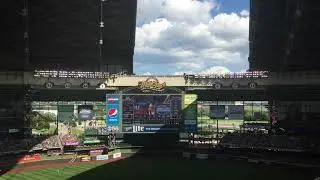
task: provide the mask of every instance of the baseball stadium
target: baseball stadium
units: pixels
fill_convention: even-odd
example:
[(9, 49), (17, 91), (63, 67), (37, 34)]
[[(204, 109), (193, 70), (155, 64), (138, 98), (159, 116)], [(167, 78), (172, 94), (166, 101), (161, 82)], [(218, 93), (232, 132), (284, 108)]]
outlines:
[[(311, 22), (320, 6), (315, 0), (250, 0), (249, 60), (250, 68), (247, 72), (203, 75), (189, 74), (164, 76), (134, 75), (133, 64), (137, 9), (137, 0), (48, 0), (44, 1), (30, 0), (4, 0), (0, 7), (2, 29), (0, 47), (1, 60), (0, 73), (0, 180), (127, 179), (178, 179), (193, 180), (198, 179), (289, 180), (312, 180), (320, 177), (320, 126), (319, 121), (320, 93), (320, 69), (310, 65), (318, 55), (302, 44), (314, 34), (313, 41), (320, 37), (314, 29), (320, 29)], [(278, 24), (280, 27), (268, 27), (271, 23)], [(295, 17), (298, 10), (300, 18)], [(310, 59), (301, 62), (301, 58)], [(277, 15), (268, 15), (273, 12)]]

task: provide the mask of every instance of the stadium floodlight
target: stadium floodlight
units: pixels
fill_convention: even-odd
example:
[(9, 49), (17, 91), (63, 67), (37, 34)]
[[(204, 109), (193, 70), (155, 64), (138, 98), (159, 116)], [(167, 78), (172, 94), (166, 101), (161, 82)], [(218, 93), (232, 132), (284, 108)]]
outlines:
[(45, 82), (45, 86), (47, 89), (51, 89), (53, 87), (53, 83), (49, 82), (47, 82), (46, 84)]
[(85, 89), (88, 88), (89, 88), (89, 83), (85, 83), (87, 82), (83, 83), (82, 82), (81, 87)]
[(70, 82), (66, 82), (64, 86), (66, 88), (71, 88), (72, 84)]

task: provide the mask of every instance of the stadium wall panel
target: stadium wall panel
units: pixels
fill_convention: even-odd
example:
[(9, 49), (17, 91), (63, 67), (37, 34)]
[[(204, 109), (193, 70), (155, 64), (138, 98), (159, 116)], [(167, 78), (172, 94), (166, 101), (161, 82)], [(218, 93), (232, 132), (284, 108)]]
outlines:
[(22, 0), (5, 0), (1, 1), (0, 10), (1, 23), (0, 28), (1, 26), (0, 40), (1, 38), (0, 45), (0, 71), (8, 71), (23, 70), (25, 65), (25, 58), (24, 54), (25, 42), (24, 38), (25, 24), (25, 20), (23, 16), (23, 12), (24, 4)]

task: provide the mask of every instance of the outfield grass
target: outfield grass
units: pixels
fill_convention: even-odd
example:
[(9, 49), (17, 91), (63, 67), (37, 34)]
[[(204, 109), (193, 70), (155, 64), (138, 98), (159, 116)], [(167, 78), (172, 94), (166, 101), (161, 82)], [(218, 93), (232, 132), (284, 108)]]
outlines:
[(82, 179), (87, 180), (102, 179), (123, 180), (127, 179), (134, 180), (167, 180), (171, 179), (178, 180), (203, 180), (207, 179), (222, 180), (270, 180), (288, 180), (303, 180), (314, 179), (316, 171), (309, 169), (293, 168), (264, 165), (250, 164), (240, 161), (236, 161), (232, 162), (224, 160), (207, 161), (203, 160), (180, 160), (173, 158), (154, 157), (150, 158), (133, 157), (128, 159), (122, 160), (108, 164), (103, 164), (99, 163), (93, 164), (86, 164), (75, 166), (68, 166), (63, 168), (45, 169), (34, 170), (16, 174), (9, 174), (1, 176), (0, 180), (6, 180), (10, 179), (15, 180), (59, 180), (68, 179), (75, 180)]
[(80, 130), (77, 128), (71, 128), (71, 134), (78, 136), (82, 135), (84, 132), (85, 131)]

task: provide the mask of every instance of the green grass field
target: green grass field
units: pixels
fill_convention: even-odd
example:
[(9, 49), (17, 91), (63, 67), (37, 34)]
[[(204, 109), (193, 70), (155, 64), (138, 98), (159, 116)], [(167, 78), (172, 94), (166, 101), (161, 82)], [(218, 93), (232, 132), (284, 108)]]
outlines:
[(175, 158), (161, 157), (144, 158), (138, 157), (133, 157), (131, 158), (107, 164), (95, 163), (97, 164), (86, 164), (75, 166), (69, 166), (61, 168), (33, 170), (15, 174), (9, 174), (1, 176), (0, 180), (56, 180), (54, 179), (62, 180), (66, 179), (75, 180), (81, 179), (86, 180), (105, 179), (120, 180), (124, 180), (128, 179), (133, 180), (166, 180), (170, 179), (179, 180), (203, 180), (207, 179), (220, 180), (274, 180), (310, 180), (316, 177), (314, 173), (319, 173), (316, 171), (311, 169), (293, 168), (265, 165), (250, 164), (240, 161), (235, 161), (217, 160), (213, 161), (199, 160), (179, 160)]

